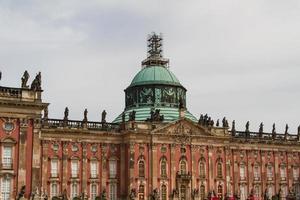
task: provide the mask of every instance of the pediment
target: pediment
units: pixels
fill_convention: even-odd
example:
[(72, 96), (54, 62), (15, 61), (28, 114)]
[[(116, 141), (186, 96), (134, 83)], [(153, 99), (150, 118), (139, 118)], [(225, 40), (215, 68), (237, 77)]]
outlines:
[(202, 127), (196, 123), (187, 119), (180, 119), (180, 120), (173, 122), (159, 128), (153, 130), (152, 133), (155, 134), (174, 135), (181, 136), (179, 135), (192, 136), (200, 135), (205, 136), (212, 136), (212, 134), (206, 129)]

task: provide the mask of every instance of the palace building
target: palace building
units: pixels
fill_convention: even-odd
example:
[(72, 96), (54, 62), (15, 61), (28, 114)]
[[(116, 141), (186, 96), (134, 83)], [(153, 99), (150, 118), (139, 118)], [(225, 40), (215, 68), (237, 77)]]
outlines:
[(69, 120), (69, 111), (67, 107), (62, 119), (53, 119), (48, 117), (48, 104), (42, 99), (41, 74), (37, 74), (31, 85), (27, 84), (29, 77), (28, 71), (23, 74), (21, 88), (0, 86), (0, 200), (23, 199), (70, 199), (145, 200), (149, 199), (158, 200), (203, 200), (213, 196), (223, 199), (233, 197), (245, 200), (250, 197), (261, 199), (270, 199), (275, 196), (284, 199), (300, 199), (300, 126), (296, 132), (290, 132), (287, 125), (285, 133), (277, 133), (274, 124), (272, 132), (265, 132), (262, 124), (257, 132), (250, 131), (248, 122), (244, 131), (236, 131), (234, 120), (230, 127), (227, 118), (215, 121), (207, 115), (202, 115), (198, 119), (187, 109), (186, 100), (187, 90), (170, 70), (168, 65), (169, 61), (162, 56), (162, 37), (153, 33), (148, 37), (148, 56), (142, 63), (142, 67), (125, 90), (125, 109), (111, 122), (106, 122), (106, 111), (102, 112), (102, 120), (97, 122), (88, 120), (88, 110), (84, 111), (82, 120)]

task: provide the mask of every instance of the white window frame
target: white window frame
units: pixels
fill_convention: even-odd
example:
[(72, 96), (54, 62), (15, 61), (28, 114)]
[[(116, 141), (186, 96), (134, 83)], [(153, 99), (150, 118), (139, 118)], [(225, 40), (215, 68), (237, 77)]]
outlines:
[(58, 177), (58, 170), (59, 166), (58, 168), (59, 164), (58, 159), (51, 159), (51, 165), (50, 163), (51, 167), (51, 177)]
[(11, 191), (12, 193), (11, 188), (12, 190), (11, 185), (11, 178), (9, 177), (5, 177), (1, 179), (1, 198), (2, 196), (1, 200), (10, 200), (11, 198)]
[(12, 168), (12, 162), (13, 164), (12, 159), (13, 147), (11, 146), (3, 146), (2, 157), (2, 167), (5, 168)]
[(283, 180), (287, 179), (286, 178), (286, 169), (285, 165), (281, 165), (280, 168), (280, 178)]
[(298, 180), (299, 178), (299, 167), (293, 167), (293, 176), (294, 180)]
[(260, 168), (257, 164), (255, 165), (254, 166), (254, 170), (253, 168), (254, 174), (254, 179), (259, 179), (260, 177)]
[(77, 160), (71, 160), (71, 177), (74, 178), (78, 178), (79, 172), (79, 161)]
[[(90, 187), (90, 192), (91, 200), (95, 200), (97, 196), (98, 186), (96, 183), (92, 183)], [(93, 190), (94, 189), (96, 190)]]
[(246, 186), (245, 185), (241, 185), (240, 188), (240, 200), (246, 200), (247, 198), (247, 193)]
[(241, 180), (245, 180), (246, 178), (246, 168), (245, 164), (241, 164), (240, 167), (240, 178)]
[(117, 198), (117, 187), (116, 183), (111, 183), (110, 186), (109, 190), (110, 188), (110, 195), (109, 199), (112, 200), (116, 200)]
[(109, 177), (112, 178), (116, 178), (117, 174), (117, 160), (113, 159), (109, 160)]
[(58, 190), (58, 184), (56, 182), (52, 182), (54, 183), (51, 183), (50, 192), (50, 196), (51, 198), (58, 195), (59, 191)]
[(273, 166), (269, 165), (267, 167), (267, 177), (268, 179), (272, 179), (273, 177)]
[(90, 163), (90, 174), (91, 178), (97, 178), (98, 174), (98, 162), (96, 160), (92, 160)]
[(73, 198), (78, 196), (78, 183), (75, 182), (71, 184), (71, 195), (70, 195), (72, 199), (73, 199)]

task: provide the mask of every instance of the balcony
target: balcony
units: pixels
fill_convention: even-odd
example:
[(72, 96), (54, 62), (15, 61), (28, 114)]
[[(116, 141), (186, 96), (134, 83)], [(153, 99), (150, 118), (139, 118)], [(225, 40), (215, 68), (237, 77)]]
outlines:
[(183, 172), (177, 171), (176, 175), (176, 179), (178, 179), (184, 181), (189, 181), (193, 178), (192, 177), (190, 172)]
[(91, 173), (90, 178), (93, 179), (97, 178), (98, 176), (98, 174), (96, 173)]
[(56, 172), (51, 172), (50, 176), (52, 177), (50, 178), (58, 178), (58, 173)]
[(8, 170), (13, 169), (13, 165), (12, 161), (8, 161), (10, 162), (5, 162), (1, 163), (1, 169), (7, 169)]

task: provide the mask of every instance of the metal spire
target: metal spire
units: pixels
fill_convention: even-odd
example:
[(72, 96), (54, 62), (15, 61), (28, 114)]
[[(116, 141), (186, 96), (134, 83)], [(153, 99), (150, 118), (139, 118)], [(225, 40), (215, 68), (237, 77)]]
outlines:
[(147, 44), (148, 51), (147, 49), (147, 58), (142, 62), (142, 66), (144, 67), (156, 65), (165, 66), (167, 67), (170, 60), (163, 58), (162, 52), (163, 54), (163, 48), (162, 50), (163, 44), (162, 45), (163, 39), (161, 34), (159, 35), (153, 32), (152, 34), (148, 35)]

